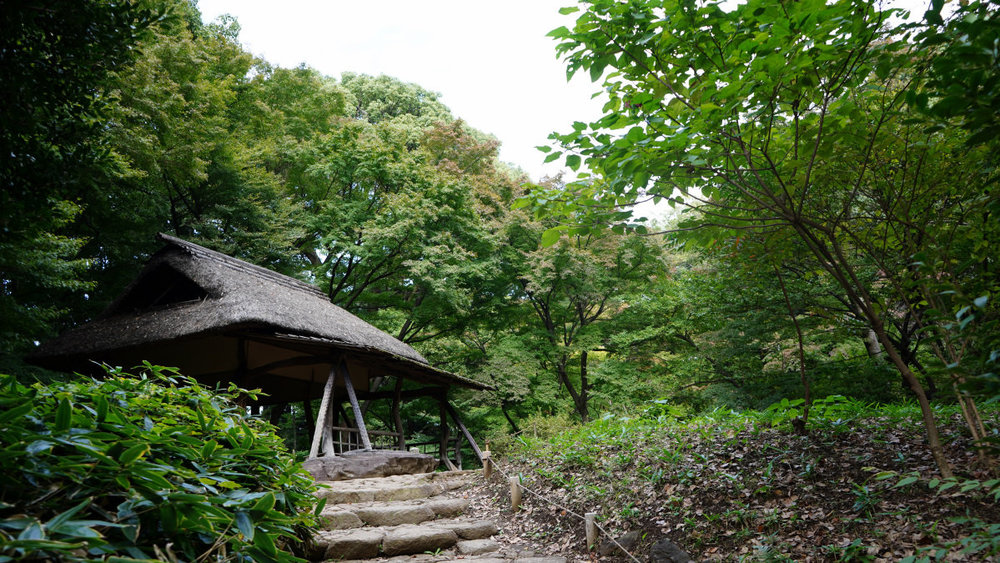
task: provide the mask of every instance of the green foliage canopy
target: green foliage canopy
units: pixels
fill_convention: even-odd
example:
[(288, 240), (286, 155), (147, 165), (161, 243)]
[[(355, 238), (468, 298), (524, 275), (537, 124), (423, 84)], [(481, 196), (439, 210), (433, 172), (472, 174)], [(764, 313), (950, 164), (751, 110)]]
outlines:
[(112, 0), (9, 2), (0, 13), (0, 97), (4, 104), (0, 116), (0, 319), (0, 353), (8, 353), (47, 333), (49, 324), (66, 311), (59, 298), (90, 287), (80, 276), (89, 264), (77, 257), (81, 241), (66, 234), (66, 226), (77, 218), (88, 191), (115, 166), (99, 136), (103, 115), (109, 104), (107, 89), (111, 73), (127, 66), (136, 56), (135, 46), (161, 14), (144, 3)]

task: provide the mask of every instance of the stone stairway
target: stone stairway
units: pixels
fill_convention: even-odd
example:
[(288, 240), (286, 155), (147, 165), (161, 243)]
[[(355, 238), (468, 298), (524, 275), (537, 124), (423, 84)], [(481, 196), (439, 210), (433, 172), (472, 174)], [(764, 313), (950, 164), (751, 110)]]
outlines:
[(373, 560), (397, 560), (413, 563), (434, 563), (455, 560), (489, 562), (515, 561), (521, 563), (565, 563), (565, 558), (537, 557), (524, 557), (531, 554), (504, 554), (492, 536), (498, 532), (495, 522), (463, 516), (470, 502), (462, 494), (462, 489), (481, 476), (480, 471), (453, 471), (378, 478), (323, 482), (317, 496), (328, 499), (321, 516), (325, 527), (315, 536), (315, 548), (311, 558), (315, 561)]

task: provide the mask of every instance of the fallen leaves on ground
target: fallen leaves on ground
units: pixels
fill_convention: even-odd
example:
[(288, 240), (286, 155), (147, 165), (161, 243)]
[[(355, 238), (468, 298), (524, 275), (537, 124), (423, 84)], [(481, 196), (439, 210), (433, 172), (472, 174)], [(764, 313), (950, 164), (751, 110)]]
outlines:
[[(543, 554), (562, 554), (579, 561), (599, 558), (586, 550), (583, 514), (596, 511), (599, 523), (613, 538), (633, 530), (643, 531), (643, 539), (634, 549), (637, 559), (646, 562), (650, 545), (667, 536), (697, 560), (742, 561), (896, 561), (911, 555), (940, 555), (948, 561), (987, 561), (990, 550), (1000, 551), (1000, 538), (986, 527), (1000, 522), (1000, 511), (993, 499), (975, 490), (962, 492), (958, 486), (941, 493), (926, 485), (938, 472), (924, 442), (919, 420), (872, 416), (838, 424), (825, 424), (803, 437), (748, 421), (714, 423), (710, 420), (682, 425), (625, 423), (614, 433), (609, 426), (573, 443), (534, 444), (497, 457), (501, 472), (473, 489), (473, 512), (497, 520), (502, 543)], [(967, 478), (984, 478), (958, 416), (941, 421), (941, 432), (956, 472)], [(516, 513), (510, 509), (508, 475), (516, 475), (530, 492)], [(920, 474), (921, 479), (903, 487), (896, 486), (900, 479), (875, 479), (883, 471)], [(619, 555), (601, 560), (631, 560)]]

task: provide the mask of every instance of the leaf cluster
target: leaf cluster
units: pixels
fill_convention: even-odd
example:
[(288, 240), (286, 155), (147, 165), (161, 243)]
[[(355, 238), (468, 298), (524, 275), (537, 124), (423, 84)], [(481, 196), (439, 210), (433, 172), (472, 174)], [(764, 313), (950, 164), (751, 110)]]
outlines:
[(85, 561), (115, 558), (120, 561), (182, 560), (253, 561), (302, 561), (289, 552), (300, 551), (314, 524), (314, 485), (310, 477), (293, 461), (269, 426), (248, 417), (235, 401), (249, 392), (234, 387), (212, 391), (170, 369), (147, 364), (138, 377), (109, 367), (107, 377), (100, 380), (78, 378), (61, 384), (23, 386), (7, 375), (0, 390), (0, 425), (4, 437), (0, 462), (0, 561), (44, 560)]

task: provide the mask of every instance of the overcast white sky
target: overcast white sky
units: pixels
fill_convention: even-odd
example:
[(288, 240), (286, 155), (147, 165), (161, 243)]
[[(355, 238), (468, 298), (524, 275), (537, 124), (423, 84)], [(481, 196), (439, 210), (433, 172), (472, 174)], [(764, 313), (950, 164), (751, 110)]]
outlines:
[(559, 25), (571, 25), (575, 18), (558, 14), (558, 8), (576, 3), (572, 0), (353, 0), (198, 0), (206, 23), (225, 13), (235, 16), (241, 25), (241, 41), (249, 51), (279, 66), (293, 67), (303, 63), (337, 79), (345, 71), (375, 75), (386, 74), (440, 93), (442, 102), (473, 127), (496, 136), (502, 142), (500, 158), (524, 169), (535, 179), (559, 171), (558, 163), (543, 165), (544, 154), (533, 147), (548, 143), (547, 137), (552, 131), (569, 132), (573, 121), (592, 121), (600, 116), (603, 103), (590, 98), (601, 86), (591, 83), (586, 72), (567, 84), (564, 65), (555, 57), (555, 41), (544, 36)]

